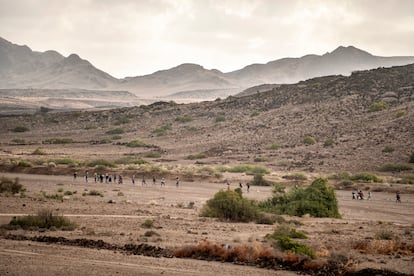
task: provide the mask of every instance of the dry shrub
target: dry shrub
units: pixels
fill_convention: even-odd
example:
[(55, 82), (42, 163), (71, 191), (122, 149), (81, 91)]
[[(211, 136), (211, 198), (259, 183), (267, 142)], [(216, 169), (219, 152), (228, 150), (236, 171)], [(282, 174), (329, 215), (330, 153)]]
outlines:
[(354, 245), (354, 249), (356, 249), (369, 254), (382, 254), (386, 255), (392, 253), (396, 253), (404, 255), (414, 255), (414, 244), (409, 244), (402, 242), (394, 240), (372, 240), (368, 241), (360, 241)]

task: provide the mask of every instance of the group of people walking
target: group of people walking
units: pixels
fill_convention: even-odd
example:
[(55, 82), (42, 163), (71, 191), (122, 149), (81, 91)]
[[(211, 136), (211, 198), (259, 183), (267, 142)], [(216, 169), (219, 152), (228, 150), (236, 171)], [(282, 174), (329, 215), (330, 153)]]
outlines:
[[(112, 175), (107, 173), (103, 174), (103, 173), (99, 174), (95, 172), (94, 175), (94, 182), (97, 183), (114, 183), (123, 184), (123, 179), (122, 175), (118, 174), (119, 175), (116, 174)], [(85, 183), (89, 181), (89, 172), (90, 171), (86, 170), (84, 176)], [(141, 184), (142, 186), (147, 185), (145, 174), (143, 174)], [(162, 186), (166, 186), (166, 182), (165, 178), (162, 178), (160, 182), (161, 187)], [(136, 180), (136, 176), (134, 173), (131, 177), (131, 181), (134, 185)], [(180, 181), (179, 177), (176, 177), (175, 182), (177, 188), (179, 187)], [(152, 176), (152, 185), (156, 185), (157, 180), (155, 176)], [(74, 171), (73, 176), (74, 180), (76, 180), (78, 176), (78, 172)]]

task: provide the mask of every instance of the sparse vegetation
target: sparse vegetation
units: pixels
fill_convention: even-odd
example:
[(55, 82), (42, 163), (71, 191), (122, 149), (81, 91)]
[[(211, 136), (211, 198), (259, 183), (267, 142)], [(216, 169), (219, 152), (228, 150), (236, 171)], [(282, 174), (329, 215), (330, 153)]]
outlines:
[(277, 150), (282, 147), (281, 146), (279, 143), (278, 143), (273, 143), (267, 147), (267, 149), (272, 150)]
[(375, 234), (375, 238), (378, 240), (393, 240), (394, 238), (394, 233), (391, 231), (387, 229), (381, 229)]
[(69, 138), (52, 138), (44, 140), (41, 142), (44, 144), (67, 144), (74, 143), (73, 139)]
[(153, 135), (158, 136), (162, 136), (166, 135), (167, 132), (172, 129), (171, 125), (167, 124), (153, 130), (152, 133)]
[(303, 141), (304, 144), (307, 145), (312, 145), (316, 143), (316, 139), (313, 137), (309, 135), (305, 137)]
[(350, 180), (358, 182), (365, 182), (370, 183), (368, 182), (382, 183), (383, 181), (383, 179), (379, 177), (374, 174), (366, 173), (360, 173), (350, 176)]
[(394, 148), (390, 146), (385, 146), (382, 151), (383, 152), (385, 153), (389, 153), (394, 152)]
[(19, 227), (26, 230), (29, 229), (49, 229), (54, 228), (62, 230), (70, 231), (75, 229), (76, 225), (66, 218), (62, 216), (53, 214), (53, 212), (49, 210), (40, 210), (36, 215), (32, 215), (20, 217), (15, 217), (10, 221), (9, 226), (14, 227), (18, 226)]
[(81, 195), (86, 196), (97, 196), (104, 197), (103, 193), (99, 191), (95, 190), (89, 190), (91, 191), (85, 192)]
[(144, 234), (145, 237), (160, 236), (158, 233), (152, 230), (148, 230), (150, 231), (146, 231)]
[(254, 162), (266, 162), (267, 160), (267, 158), (263, 157), (259, 157), (261, 156), (257, 157), (254, 158)]
[(412, 152), (409, 159), (409, 163), (414, 163), (414, 152)]
[(52, 162), (58, 165), (58, 164), (63, 165), (76, 166), (80, 164), (80, 161), (75, 160), (70, 158), (59, 158), (57, 159), (50, 159), (49, 158), (48, 163)]
[(21, 161), (18, 161), (17, 166), (22, 167), (32, 167), (32, 163), (28, 161), (23, 160), (19, 160)]
[(269, 170), (263, 166), (251, 165), (243, 164), (245, 165), (236, 165), (232, 167), (228, 167), (224, 166), (215, 168), (220, 172), (224, 172), (241, 173), (245, 173), (249, 175), (262, 174), (269, 174)]
[(181, 123), (185, 123), (190, 122), (193, 120), (192, 116), (188, 114), (185, 115), (176, 117), (175, 121), (177, 121)]
[(117, 135), (125, 133), (125, 130), (122, 128), (113, 128), (115, 129), (111, 129), (105, 132), (105, 134), (112, 135)]
[(117, 166), (113, 162), (103, 159), (96, 159), (98, 160), (94, 160), (87, 163), (87, 166), (90, 167), (102, 166), (103, 167), (110, 167), (112, 168)]
[[(114, 135), (109, 139), (114, 140), (118, 140), (122, 139), (122, 136), (120, 135)], [(109, 144), (111, 141), (108, 141)]]
[(224, 115), (222, 114), (218, 114), (217, 116), (216, 114), (215, 121), (216, 123), (220, 122), (224, 122), (226, 120)]
[(141, 141), (137, 140), (133, 140), (129, 142), (126, 145), (129, 147), (144, 147), (145, 145), (145, 143)]
[(414, 175), (410, 176), (406, 176), (397, 180), (396, 183), (403, 184), (414, 184)]
[(150, 158), (159, 158), (161, 157), (161, 153), (157, 152), (153, 151), (155, 152), (150, 152), (145, 154), (145, 157)]
[(380, 169), (380, 171), (387, 172), (396, 172), (407, 171), (413, 169), (409, 166), (400, 164), (384, 164)]
[(118, 125), (127, 124), (131, 122), (132, 121), (128, 118), (119, 118), (121, 119), (117, 119), (114, 123), (114, 125)]
[(263, 174), (255, 174), (252, 181), (249, 182), (250, 185), (255, 186), (271, 186), (273, 183), (264, 179)]
[(329, 147), (333, 146), (335, 142), (334, 141), (333, 139), (327, 139), (326, 141), (325, 139), (324, 146), (325, 147)]
[(141, 225), (142, 228), (150, 228), (154, 227), (154, 221), (150, 219), (148, 219), (144, 221)]
[(38, 148), (32, 152), (31, 155), (45, 155), (46, 153), (39, 148)]
[(133, 156), (126, 156), (128, 157), (123, 157), (118, 159), (113, 162), (116, 164), (125, 164), (123, 165), (132, 164), (139, 165), (143, 164), (147, 164), (148, 162), (139, 157)]
[(187, 158), (187, 159), (192, 160), (198, 159), (202, 159), (207, 157), (205, 153), (199, 153), (197, 154), (188, 155)]
[(399, 118), (405, 115), (406, 114), (406, 110), (404, 109), (400, 109), (395, 113), (395, 117), (398, 118)]
[(3, 176), (0, 180), (0, 193), (5, 193), (16, 194), (22, 191), (23, 191), (23, 186), (19, 183), (19, 179), (18, 178), (12, 179), (4, 177)]
[(290, 180), (301, 181), (307, 180), (307, 178), (305, 174), (301, 173), (292, 173), (294, 174), (284, 175), (282, 178)]
[(17, 126), (11, 130), (14, 132), (25, 132), (29, 131), (29, 128), (25, 126)]
[(16, 139), (12, 139), (12, 142), (19, 145), (24, 145), (26, 144), (26, 140), (21, 138), (14, 138)]
[(381, 101), (377, 101), (379, 102), (375, 102), (371, 104), (369, 108), (369, 112), (375, 112), (380, 111), (386, 109), (386, 107), (387, 107), (385, 103)]

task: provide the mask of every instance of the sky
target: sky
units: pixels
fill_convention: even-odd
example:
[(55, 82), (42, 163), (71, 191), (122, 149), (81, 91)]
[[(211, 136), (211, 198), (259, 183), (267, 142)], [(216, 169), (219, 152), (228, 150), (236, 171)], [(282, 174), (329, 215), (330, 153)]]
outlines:
[(68, 1), (54, 0), (0, 0), (0, 37), (19, 45), (26, 45), (35, 51), (55, 50), (66, 56), (75, 53), (91, 62), (94, 66), (118, 78), (143, 75), (170, 68), (183, 63), (197, 63), (208, 69), (217, 69), (224, 72), (240, 69), (252, 63), (264, 63), (286, 57), (299, 57), (309, 54), (324, 54), (332, 51), (339, 46), (354, 46), (379, 56), (414, 55), (414, 1), (408, 0), (72, 0)]

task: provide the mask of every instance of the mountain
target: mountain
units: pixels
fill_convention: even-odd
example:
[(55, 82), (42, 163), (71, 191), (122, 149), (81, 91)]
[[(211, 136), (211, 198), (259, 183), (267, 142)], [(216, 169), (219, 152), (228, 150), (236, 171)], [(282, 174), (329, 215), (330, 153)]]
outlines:
[(293, 83), (315, 77), (330, 75), (350, 75), (352, 71), (394, 66), (403, 65), (414, 63), (414, 56), (404, 57), (383, 57), (375, 56), (367, 52), (351, 46), (346, 47), (340, 46), (332, 52), (321, 55), (307, 55), (300, 58), (285, 58), (269, 62), (265, 64), (254, 64), (247, 66), (242, 69), (227, 73), (226, 76), (232, 79), (238, 80), (242, 84), (248, 87), (260, 84), (271, 83), (283, 84), (284, 83)]
[(89, 61), (82, 59), (77, 54), (72, 54), (66, 58), (55, 51), (38, 52), (32, 51), (29, 47), (16, 45), (0, 38), (0, 88), (27, 88), (60, 89), (79, 89), (104, 89), (117, 83), (117, 79), (102, 71), (93, 66)]
[[(236, 71), (225, 73), (215, 69), (208, 70), (200, 65), (187, 63), (165, 70), (158, 71), (149, 75), (129, 77), (122, 79), (118, 79), (96, 68), (88, 61), (75, 54), (65, 57), (55, 51), (37, 52), (32, 50), (27, 46), (16, 45), (0, 37), (0, 89), (76, 89), (93, 90), (128, 91), (140, 98), (147, 98), (155, 100), (160, 98), (197, 101), (202, 100), (210, 100), (236, 94), (250, 87), (266, 84), (282, 84), (293, 83), (315, 77), (330, 75), (349, 75), (354, 71), (414, 63), (414, 57), (384, 57), (376, 56), (352, 46), (345, 47), (341, 46), (329, 53), (322, 55), (308, 55), (298, 58), (285, 58), (272, 61), (265, 64), (252, 64)], [(254, 87), (251, 91), (258, 91)]]
[(223, 73), (218, 70), (208, 70), (197, 64), (193, 64), (185, 63), (167, 70), (161, 70), (149, 75), (125, 78), (119, 86), (121, 89), (130, 91), (140, 95), (148, 96), (153, 95), (160, 97), (164, 97), (170, 94), (174, 94), (186, 92), (196, 91), (209, 90), (226, 90), (240, 87), (234, 82), (226, 77)]

